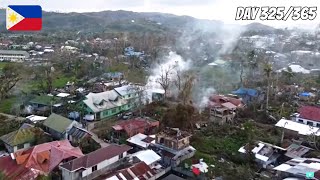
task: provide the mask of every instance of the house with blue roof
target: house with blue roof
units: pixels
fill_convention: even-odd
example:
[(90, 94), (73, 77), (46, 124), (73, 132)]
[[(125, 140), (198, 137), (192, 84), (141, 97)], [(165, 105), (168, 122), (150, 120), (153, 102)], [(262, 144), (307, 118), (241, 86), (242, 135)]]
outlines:
[(144, 52), (140, 52), (134, 51), (136, 50), (132, 47), (126, 47), (124, 50), (124, 55), (127, 56), (134, 56), (138, 57), (144, 55)]
[(255, 100), (256, 101), (262, 98), (259, 98), (260, 94), (257, 90), (253, 89), (245, 88), (243, 88), (242, 87), (237, 90), (232, 92), (234, 94), (242, 98), (242, 99), (245, 104), (249, 104), (251, 102)]

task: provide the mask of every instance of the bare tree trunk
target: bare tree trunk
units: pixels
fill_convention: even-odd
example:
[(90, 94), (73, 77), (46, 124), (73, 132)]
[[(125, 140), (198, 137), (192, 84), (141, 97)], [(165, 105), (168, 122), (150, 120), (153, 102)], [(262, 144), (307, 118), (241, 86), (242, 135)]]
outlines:
[(267, 88), (267, 92), (266, 105), (266, 110), (268, 110), (269, 106), (269, 94), (270, 88), (270, 84), (269, 80), (270, 81), (268, 76), (267, 85), (268, 83)]
[(240, 77), (240, 82), (242, 88), (243, 86), (243, 73), (244, 69), (243, 68), (243, 64), (239, 65), (241, 66)]

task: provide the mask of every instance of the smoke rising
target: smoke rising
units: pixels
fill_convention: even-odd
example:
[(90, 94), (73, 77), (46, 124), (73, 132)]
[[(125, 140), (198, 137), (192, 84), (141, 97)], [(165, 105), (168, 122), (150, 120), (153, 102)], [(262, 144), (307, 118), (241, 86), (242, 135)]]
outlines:
[[(237, 75), (224, 66), (218, 67), (218, 70), (207, 65), (217, 59), (221, 59), (223, 55), (231, 53), (236, 45), (241, 34), (245, 29), (242, 27), (213, 22), (203, 21), (202, 23), (197, 21), (185, 28), (182, 32), (175, 46), (169, 54), (162, 58), (161, 62), (153, 66), (152, 74), (148, 77), (147, 86), (152, 89), (162, 89), (162, 88), (158, 81), (164, 71), (171, 69), (170, 77), (170, 81), (173, 82), (178, 79), (176, 73), (178, 69), (181, 72), (192, 71), (196, 73), (196, 80), (193, 87), (192, 100), (195, 106), (201, 110), (205, 108), (209, 101), (209, 97), (216, 93), (219, 85), (217, 82), (225, 80), (222, 78), (231, 78), (235, 80), (234, 76)], [(171, 85), (169, 89), (169, 95), (177, 96), (177, 86)], [(231, 81), (226, 81), (223, 83), (235, 83)], [(229, 73), (229, 76), (223, 75)]]
[(188, 61), (184, 60), (182, 56), (178, 55), (176, 52), (170, 51), (168, 55), (161, 59), (161, 62), (155, 65), (154, 66), (151, 74), (148, 78), (147, 81), (147, 87), (151, 89), (162, 89), (161, 85), (158, 82), (161, 77), (161, 75), (167, 71), (170, 73), (169, 78), (171, 82), (172, 82), (178, 79), (177, 78), (176, 72), (179, 71), (183, 72), (189, 70), (191, 66), (191, 62), (190, 60)]

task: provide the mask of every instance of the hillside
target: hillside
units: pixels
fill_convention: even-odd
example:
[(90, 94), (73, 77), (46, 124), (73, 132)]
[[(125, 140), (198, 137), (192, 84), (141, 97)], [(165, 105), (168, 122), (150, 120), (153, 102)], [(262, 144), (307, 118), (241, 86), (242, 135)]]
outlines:
[[(68, 31), (78, 31), (80, 30), (84, 32), (121, 32), (125, 31), (132, 32), (155, 32), (157, 33), (171, 31), (179, 31), (183, 30), (192, 31), (201, 29), (202, 30), (215, 31), (222, 28), (223, 23), (219, 21), (198, 19), (188, 16), (178, 16), (170, 14), (160, 13), (141, 13), (121, 10), (119, 11), (107, 11), (87, 13), (67, 13), (47, 12), (43, 12), (43, 32)], [(254, 25), (245, 27), (249, 30), (254, 30), (258, 27), (258, 29), (264, 28), (267, 30), (273, 30), (272, 27), (267, 26), (256, 23)], [(5, 28), (5, 18), (0, 18), (1, 32), (7, 32)], [(0, 17), (5, 17), (5, 9), (0, 9)]]

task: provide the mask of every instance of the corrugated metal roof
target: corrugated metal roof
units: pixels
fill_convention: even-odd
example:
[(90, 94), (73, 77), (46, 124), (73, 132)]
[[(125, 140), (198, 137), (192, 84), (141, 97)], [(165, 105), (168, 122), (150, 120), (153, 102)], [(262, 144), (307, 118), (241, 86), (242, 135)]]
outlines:
[(130, 150), (131, 148), (130, 146), (124, 145), (111, 145), (104, 148), (102, 148), (90, 153), (85, 156), (75, 159), (60, 166), (70, 171), (75, 171), (81, 168), (86, 168), (91, 167), (105, 160), (110, 159), (121, 154)]
[(11, 145), (9, 146), (14, 146), (27, 143), (32, 143), (35, 139), (36, 132), (37, 130), (41, 132), (42, 130), (38, 128), (36, 128), (28, 124), (24, 124), (16, 131), (14, 131), (5, 135), (1, 136), (0, 139), (7, 144)]
[(28, 168), (32, 168), (36, 169), (45, 173), (49, 173), (50, 172), (60, 164), (63, 160), (76, 157), (80, 157), (84, 155), (83, 154), (80, 149), (81, 148), (75, 147), (73, 147), (68, 140), (65, 140), (61, 141), (55, 141), (48, 143), (41, 144), (33, 147), (29, 149), (16, 152), (14, 155), (17, 161), (17, 164), (20, 164)]
[(162, 159), (161, 158), (157, 153), (156, 153), (152, 150), (142, 150), (144, 151), (140, 151), (132, 155), (133, 156), (137, 157), (139, 159), (144, 162), (148, 165), (152, 164)]
[(143, 162), (138, 162), (140, 163), (137, 163), (128, 168), (123, 169), (112, 175), (112, 174), (107, 178), (104, 179), (107, 180), (112, 180), (116, 179), (123, 180), (135, 180), (139, 179), (140, 180), (149, 179), (155, 175), (156, 174), (154, 170), (151, 169), (148, 165)]
[(86, 136), (90, 136), (91, 134), (85, 130), (74, 126), (68, 131), (68, 134), (72, 136), (72, 137), (77, 139), (81, 139)]
[(127, 85), (125, 86), (118, 87), (113, 89), (122, 96), (124, 96), (130, 94), (135, 93), (142, 89), (142, 86), (132, 85)]
[(293, 159), (274, 168), (274, 170), (285, 172), (295, 175), (303, 176), (307, 173), (318, 172), (320, 169), (320, 159), (312, 158), (295, 158), (297, 159)]
[(60, 115), (52, 113), (44, 122), (43, 125), (52, 129), (56, 131), (61, 133), (65, 132), (68, 127), (73, 123), (73, 121)]
[(100, 112), (105, 110), (123, 106), (123, 105), (127, 104), (127, 101), (123, 99), (113, 90), (109, 91), (107, 91), (100, 93), (90, 93), (86, 96), (86, 100), (82, 101), (94, 112)]
[(300, 117), (306, 119), (317, 121), (320, 121), (320, 107), (312, 106), (305, 106), (301, 107), (298, 111), (300, 114), (299, 118)]
[(310, 126), (305, 124), (300, 124), (302, 123), (295, 122), (291, 120), (282, 119), (278, 121), (278, 122), (275, 126), (283, 128), (290, 130), (295, 131), (302, 135), (310, 135), (312, 134), (318, 136), (320, 135), (319, 128)]
[(297, 158), (302, 156), (311, 150), (311, 148), (308, 148), (308, 147), (293, 143), (293, 144), (290, 145), (287, 149), (287, 151), (285, 155), (288, 157), (293, 158)]
[(20, 55), (29, 56), (28, 52), (24, 51), (12, 50), (0, 50), (0, 54), (15, 54)]

